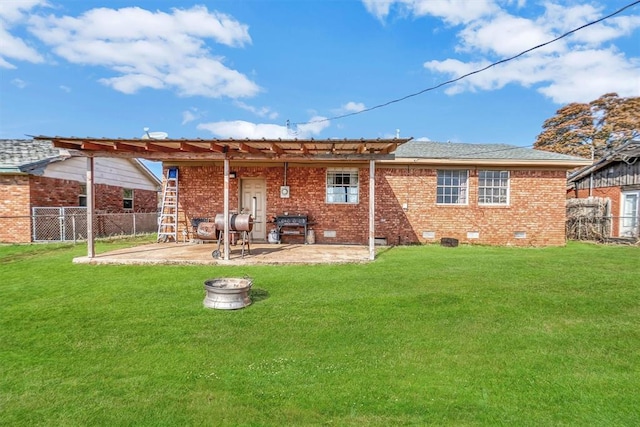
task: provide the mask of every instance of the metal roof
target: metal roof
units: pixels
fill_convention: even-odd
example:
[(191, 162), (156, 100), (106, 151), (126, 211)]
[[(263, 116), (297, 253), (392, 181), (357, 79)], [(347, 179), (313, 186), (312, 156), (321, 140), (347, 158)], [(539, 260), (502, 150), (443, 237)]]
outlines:
[(609, 153), (592, 165), (583, 168), (571, 174), (568, 180), (570, 182), (575, 182), (582, 179), (586, 176), (601, 169), (606, 167), (612, 163), (621, 161), (630, 162), (638, 161), (640, 157), (640, 140), (630, 140), (620, 146), (616, 149)]
[(89, 152), (95, 156), (119, 156), (138, 157), (157, 160), (220, 159), (276, 160), (298, 159), (321, 160), (348, 160), (393, 158), (393, 153), (397, 147), (412, 139), (330, 139), (326, 140), (304, 139), (160, 139), (147, 138), (125, 139), (35, 136), (35, 140), (51, 140), (56, 147)]

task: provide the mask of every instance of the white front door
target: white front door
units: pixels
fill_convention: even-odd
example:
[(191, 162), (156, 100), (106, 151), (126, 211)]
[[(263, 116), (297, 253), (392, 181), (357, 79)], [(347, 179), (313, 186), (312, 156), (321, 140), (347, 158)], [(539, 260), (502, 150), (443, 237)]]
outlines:
[(252, 229), (251, 238), (254, 240), (266, 240), (266, 184), (265, 179), (247, 178), (241, 180), (241, 212), (247, 213), (251, 213), (255, 221)]
[(637, 237), (639, 232), (640, 200), (640, 191), (636, 191), (634, 192), (628, 192), (622, 193), (622, 203), (620, 227), (620, 237)]

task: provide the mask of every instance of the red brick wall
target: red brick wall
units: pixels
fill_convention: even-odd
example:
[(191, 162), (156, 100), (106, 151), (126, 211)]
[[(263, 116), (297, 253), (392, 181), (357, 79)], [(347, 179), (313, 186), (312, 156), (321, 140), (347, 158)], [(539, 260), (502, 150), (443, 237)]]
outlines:
[[(75, 181), (31, 176), (31, 200), (32, 206), (46, 206), (59, 207), (79, 206), (79, 199), (82, 183)], [(95, 209), (100, 212), (113, 213), (120, 213), (128, 211), (123, 208), (123, 188), (101, 184), (95, 184)], [(134, 189), (133, 212), (152, 212), (157, 210), (157, 193), (154, 191)]]
[(153, 212), (157, 210), (157, 193), (154, 191), (134, 189), (133, 193), (133, 210), (124, 209), (123, 204), (123, 188), (101, 184), (95, 185), (95, 207), (97, 211), (109, 213), (136, 212)]
[(30, 176), (31, 207), (66, 207), (79, 205), (79, 195), (81, 192), (81, 183), (75, 181), (50, 178), (35, 176)]
[[(564, 170), (550, 171), (512, 170), (510, 176), (510, 202), (508, 206), (486, 207), (477, 205), (477, 170), (470, 170), (469, 189), (469, 204), (464, 206), (436, 206), (436, 169), (410, 167), (392, 168), (376, 165), (376, 237), (385, 237), (389, 244), (409, 244), (434, 242), (443, 237), (453, 237), (463, 242), (494, 245), (565, 245), (565, 204), (566, 174)], [(268, 218), (287, 212), (291, 214), (307, 214), (313, 223), (317, 243), (368, 244), (369, 180), (368, 164), (359, 170), (359, 204), (325, 204), (326, 168), (290, 166), (287, 171), (287, 183), (290, 187), (290, 199), (280, 199), (280, 186), (284, 184), (284, 167), (278, 165), (274, 167), (231, 167), (241, 177), (263, 177), (267, 183), (267, 212)], [(223, 170), (221, 166), (180, 166), (179, 170), (180, 220), (184, 228), (190, 231), (190, 219), (196, 217), (212, 217), (223, 211)], [(238, 210), (238, 179), (230, 179), (230, 210)], [(467, 239), (467, 232), (479, 232), (479, 239)], [(435, 239), (424, 239), (423, 232), (435, 232)], [(325, 231), (334, 231), (337, 237), (324, 237)], [(526, 232), (526, 238), (515, 238), (515, 232)]]
[[(565, 171), (540, 171), (510, 170), (510, 204), (503, 206), (482, 206), (477, 203), (478, 183), (477, 170), (469, 170), (469, 193), (467, 205), (436, 205), (437, 173), (435, 169), (405, 169), (379, 169), (376, 186), (377, 199), (376, 235), (387, 238), (388, 243), (398, 244), (437, 241), (443, 237), (452, 237), (462, 242), (495, 245), (565, 245)], [(467, 239), (467, 232), (479, 232), (479, 239)], [(435, 239), (423, 238), (423, 232), (435, 232)], [(515, 238), (515, 232), (526, 232), (526, 238)], [(403, 209), (403, 203), (408, 209)]]
[[(0, 242), (14, 243), (31, 241), (31, 207), (64, 207), (79, 206), (79, 197), (82, 183), (74, 181), (35, 176), (19, 175), (0, 175), (0, 184), (3, 194), (0, 204)], [(95, 205), (98, 212), (120, 213), (125, 211), (123, 207), (123, 188), (97, 184), (95, 188)], [(153, 212), (157, 210), (157, 195), (156, 191), (140, 190), (134, 190), (134, 212)]]
[(25, 175), (0, 175), (0, 188), (2, 192), (2, 197), (0, 197), (0, 242), (12, 243), (29, 242), (31, 234), (29, 176)]

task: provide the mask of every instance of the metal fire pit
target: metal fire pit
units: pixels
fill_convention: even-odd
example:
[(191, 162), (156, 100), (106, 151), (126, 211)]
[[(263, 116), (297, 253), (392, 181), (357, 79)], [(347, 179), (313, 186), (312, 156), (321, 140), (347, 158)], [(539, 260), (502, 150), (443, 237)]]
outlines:
[(206, 293), (204, 301), (204, 306), (209, 308), (220, 309), (226, 309), (230, 310), (243, 308), (251, 304), (249, 293), (252, 286), (252, 280), (248, 278), (215, 278), (204, 281), (204, 288)]

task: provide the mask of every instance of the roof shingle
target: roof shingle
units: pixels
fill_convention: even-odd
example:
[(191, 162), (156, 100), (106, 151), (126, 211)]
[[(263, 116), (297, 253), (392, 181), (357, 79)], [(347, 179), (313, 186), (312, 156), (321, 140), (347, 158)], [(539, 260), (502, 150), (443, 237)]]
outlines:
[(55, 148), (50, 141), (40, 141), (21, 139), (13, 139), (11, 140), (0, 140), (0, 170), (7, 172), (28, 172), (35, 168), (42, 167), (51, 162), (63, 160), (72, 156), (67, 150)]
[(568, 161), (585, 160), (578, 157), (545, 151), (526, 148), (505, 144), (490, 144), (448, 143), (413, 140), (400, 146), (395, 152), (396, 158), (450, 159), (514, 160), (541, 161)]

